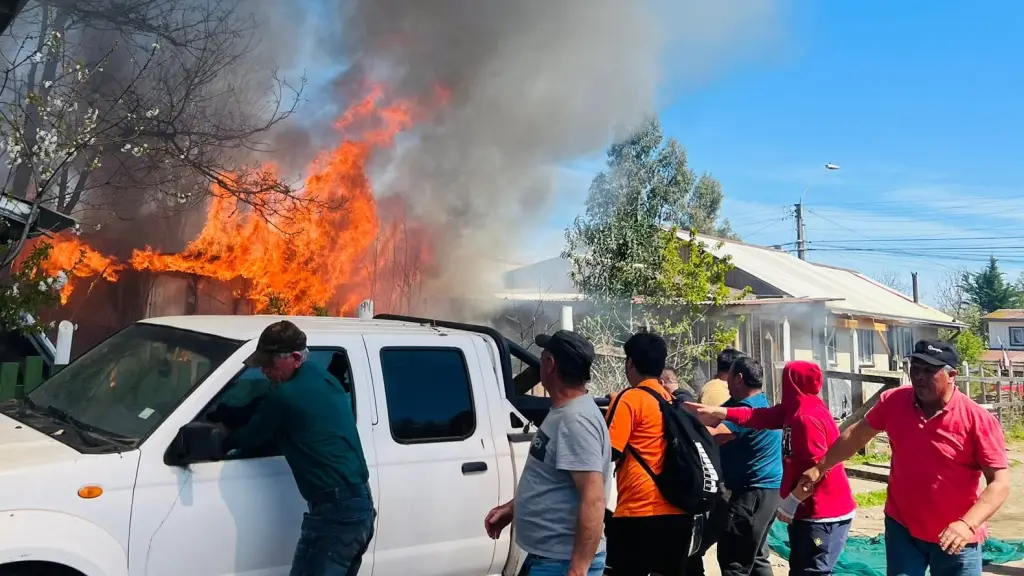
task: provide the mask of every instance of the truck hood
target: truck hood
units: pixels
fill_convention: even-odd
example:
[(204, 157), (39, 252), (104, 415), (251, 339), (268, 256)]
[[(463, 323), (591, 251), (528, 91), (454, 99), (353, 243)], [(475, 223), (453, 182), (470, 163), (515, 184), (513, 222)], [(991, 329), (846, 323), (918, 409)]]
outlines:
[(20, 422), (5, 415), (0, 415), (0, 474), (27, 467), (73, 461), (83, 457), (81, 453), (51, 437)]

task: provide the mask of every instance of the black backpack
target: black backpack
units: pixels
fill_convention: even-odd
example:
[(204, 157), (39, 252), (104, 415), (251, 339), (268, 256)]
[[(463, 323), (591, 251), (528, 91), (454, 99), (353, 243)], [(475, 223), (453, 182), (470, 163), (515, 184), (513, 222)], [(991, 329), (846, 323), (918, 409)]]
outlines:
[(659, 393), (646, 388), (638, 388), (655, 397), (659, 404), (663, 420), (666, 448), (661, 474), (655, 474), (651, 468), (632, 447), (627, 445), (627, 449), (651, 478), (664, 498), (673, 505), (682, 509), (689, 514), (698, 515), (709, 512), (721, 495), (721, 469), (717, 445), (707, 429), (678, 403), (666, 401)]

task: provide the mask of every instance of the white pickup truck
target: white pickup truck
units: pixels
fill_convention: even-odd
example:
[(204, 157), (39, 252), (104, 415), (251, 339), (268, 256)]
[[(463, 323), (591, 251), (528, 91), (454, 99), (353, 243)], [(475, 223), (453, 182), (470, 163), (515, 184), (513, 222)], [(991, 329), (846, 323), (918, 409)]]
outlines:
[[(242, 366), (264, 327), (281, 318), (253, 316), (188, 316), (150, 319), (133, 324), (81, 356), (23, 399), (0, 404), (0, 576), (152, 576), (287, 575), (305, 507), (284, 459), (270, 446), (260, 458), (234, 459), (209, 451), (214, 419), (237, 426), (270, 385), (257, 370)], [(482, 526), (487, 510), (512, 498), (535, 426), (547, 412), (547, 399), (521, 395), (536, 383), (537, 358), (489, 328), (400, 317), (379, 317), (372, 320), (329, 318), (290, 318), (308, 335), (309, 360), (328, 368), (351, 392), (378, 515), (376, 532), (359, 573), (365, 576), (479, 576), (515, 573), (522, 559), (507, 529), (497, 541), (487, 537)], [(515, 378), (512, 364), (523, 367)]]

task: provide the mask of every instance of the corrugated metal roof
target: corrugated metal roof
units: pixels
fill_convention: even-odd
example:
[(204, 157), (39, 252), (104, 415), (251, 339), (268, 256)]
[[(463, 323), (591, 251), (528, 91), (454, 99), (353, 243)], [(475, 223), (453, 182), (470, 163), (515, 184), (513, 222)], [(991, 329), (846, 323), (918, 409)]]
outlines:
[[(949, 325), (958, 324), (953, 318), (924, 304), (916, 303), (909, 297), (891, 289), (855, 271), (811, 263), (779, 250), (701, 235), (697, 236), (717, 257), (731, 256), (733, 265), (794, 298), (832, 299), (825, 305), (837, 312), (927, 322)], [(681, 238), (688, 239), (688, 233), (680, 233)]]
[(1015, 321), (1024, 320), (1024, 309), (1000, 309), (983, 316), (982, 319), (987, 320), (1000, 320)]

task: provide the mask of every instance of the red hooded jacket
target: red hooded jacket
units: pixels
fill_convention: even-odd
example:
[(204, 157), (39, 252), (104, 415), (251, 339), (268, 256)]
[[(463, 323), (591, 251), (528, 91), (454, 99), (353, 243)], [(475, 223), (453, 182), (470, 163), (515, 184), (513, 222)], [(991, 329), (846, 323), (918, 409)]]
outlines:
[[(828, 408), (819, 396), (823, 383), (822, 371), (817, 364), (804, 361), (796, 361), (786, 364), (782, 374), (782, 400), (780, 404), (767, 408), (728, 408), (727, 420), (743, 427), (755, 429), (783, 429), (783, 477), (779, 495), (785, 499), (796, 486), (801, 475), (819, 462), (839, 436), (839, 431)], [(838, 518), (846, 516), (854, 511), (856, 505), (843, 465), (839, 464), (829, 471), (816, 487), (813, 493), (801, 504), (796, 513), (795, 520)]]

